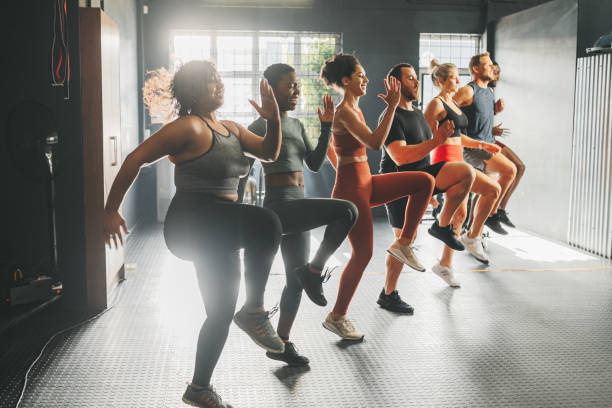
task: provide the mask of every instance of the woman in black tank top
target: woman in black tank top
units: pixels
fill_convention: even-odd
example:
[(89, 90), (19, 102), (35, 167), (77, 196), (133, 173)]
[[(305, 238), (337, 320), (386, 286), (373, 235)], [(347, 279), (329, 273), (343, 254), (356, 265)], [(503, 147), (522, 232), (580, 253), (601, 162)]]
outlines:
[[(206, 319), (200, 331), (197, 346), (194, 375), (183, 396), (183, 402), (200, 407), (228, 407), (210, 385), (210, 378), (224, 346), (232, 319), (259, 345), (270, 352), (284, 352), (284, 345), (269, 322), (269, 313), (263, 309), (264, 291), (272, 263), (280, 242), (281, 225), (277, 215), (268, 209), (236, 203), (238, 179), (249, 170), (244, 152), (266, 161), (278, 158), (281, 139), (279, 109), (271, 89), (264, 80), (260, 85), (262, 107), (251, 101), (253, 106), (268, 123), (266, 135), (261, 138), (233, 121), (217, 121), (215, 112), (223, 104), (224, 88), (214, 65), (206, 61), (191, 61), (182, 66), (172, 78), (164, 69), (156, 71), (152, 80), (148, 80), (144, 89), (145, 101), (151, 114), (168, 114), (168, 105), (173, 107), (172, 116), (179, 116), (141, 144), (126, 158), (113, 183), (103, 215), (106, 242), (122, 242), (122, 232), (127, 233), (126, 224), (117, 210), (141, 167), (168, 156), (177, 167), (177, 193), (173, 198), (164, 223), (164, 236), (168, 247), (176, 256), (193, 262), (206, 312)], [(244, 249), (246, 304), (234, 315), (240, 281), (240, 249)], [(161, 89), (155, 85), (161, 82), (168, 84)]]
[[(440, 64), (434, 59), (431, 64), (432, 68), (432, 79), (436, 87), (440, 89), (440, 94), (429, 103), (424, 116), (432, 129), (446, 120), (452, 120), (455, 125), (455, 134), (444, 144), (437, 147), (432, 154), (432, 163), (444, 161), (463, 161), (463, 147), (477, 149), (485, 154), (489, 151), (497, 151), (498, 149), (495, 145), (470, 138), (467, 134), (468, 118), (454, 102), (452, 96), (458, 90), (459, 82), (458, 70), (454, 64)], [(470, 191), (482, 196), (476, 211), (488, 214), (500, 192), (500, 186), (496, 181), (479, 171), (475, 171), (475, 178)], [(471, 254), (483, 263), (488, 263), (488, 259), (482, 248), (480, 242), (464, 234), (460, 240)], [(452, 260), (454, 251), (450, 248), (445, 246), (444, 251), (439, 263), (433, 267), (435, 273), (453, 275)], [(467, 212), (467, 198), (455, 213), (451, 223), (456, 229), (458, 236)], [(479, 238), (485, 219), (481, 215), (482, 223), (474, 223), (468, 234), (477, 234)]]

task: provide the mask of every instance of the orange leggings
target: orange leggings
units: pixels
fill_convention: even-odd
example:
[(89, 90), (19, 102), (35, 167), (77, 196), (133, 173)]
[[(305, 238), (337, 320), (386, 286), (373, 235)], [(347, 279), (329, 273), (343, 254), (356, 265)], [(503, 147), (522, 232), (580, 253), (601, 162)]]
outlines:
[(334, 313), (345, 315), (362, 276), (372, 256), (373, 250), (373, 226), (371, 208), (376, 207), (403, 197), (410, 196), (409, 202), (406, 208), (405, 220), (402, 231), (401, 236), (408, 239), (412, 242), (416, 235), (417, 228), (425, 212), (434, 188), (435, 180), (432, 176), (424, 172), (401, 172), (376, 175), (372, 176), (367, 162), (356, 162), (341, 166), (337, 170), (335, 185), (332, 193), (332, 197), (351, 201), (357, 206), (359, 213), (356, 223), (348, 235), (352, 250), (351, 256), (342, 273)]

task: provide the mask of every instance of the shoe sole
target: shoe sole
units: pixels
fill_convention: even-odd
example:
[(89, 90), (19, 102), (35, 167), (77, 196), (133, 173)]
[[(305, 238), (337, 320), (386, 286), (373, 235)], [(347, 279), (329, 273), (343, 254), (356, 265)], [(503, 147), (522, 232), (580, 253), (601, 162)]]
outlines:
[(283, 353), (284, 351), (284, 345), (283, 343), (283, 348), (280, 350), (271, 348), (263, 344), (255, 338), (249, 334), (248, 330), (245, 329), (241, 324), (238, 319), (237, 320), (235, 316), (233, 318), (234, 323), (249, 336), (254, 343), (265, 350), (274, 353)]
[(388, 249), (387, 248), (387, 253), (389, 254), (402, 263), (412, 268), (417, 271), (421, 272), (425, 272), (426, 270), (425, 268), (421, 266), (419, 269), (419, 267), (408, 263), (399, 256), (395, 254)]
[(444, 277), (432, 270), (432, 272), (442, 280), (450, 287), (455, 288), (459, 288), (461, 287), (460, 284), (452, 284), (444, 279)]
[[(452, 249), (456, 251), (464, 251), (465, 249), (464, 245), (460, 242), (459, 241), (455, 242), (450, 242), (454, 245), (451, 245), (443, 239), (441, 235), (439, 235), (434, 231), (430, 229), (428, 229), (428, 233), (433, 237), (441, 241), (447, 246)], [(456, 246), (458, 242), (462, 246)]]
[(489, 265), (487, 264), (489, 264), (489, 260), (486, 260), (479, 258), (473, 254), (471, 252), (470, 254), (471, 256), (478, 261), (483, 264)]
[(273, 353), (267, 352), (266, 355), (268, 358), (276, 361), (280, 361), (286, 363), (288, 367), (305, 367), (309, 366), (309, 362), (305, 363), (292, 363), (285, 360), (277, 357), (274, 355), (278, 353)]
[(389, 308), (378, 302), (377, 303), (382, 309), (395, 313), (401, 314), (410, 315), (414, 314), (414, 309), (413, 309), (409, 311), (400, 310), (396, 310)]
[[(184, 397), (183, 396), (182, 400), (184, 403), (190, 406), (197, 407), (202, 407), (201, 405), (195, 402), (193, 402), (189, 400)], [(225, 404), (225, 407), (228, 408), (234, 408), (232, 407), (234, 406)]]
[(346, 337), (342, 336), (339, 332), (337, 332), (333, 326), (329, 327), (326, 324), (326, 322), (323, 322), (322, 325), (324, 328), (340, 337), (344, 340), (351, 341), (362, 341), (364, 337), (364, 335), (363, 335), (359, 338)]
[(504, 230), (497, 231), (497, 230), (493, 228), (489, 225), (485, 223), (486, 224), (484, 225), (492, 231), (500, 235), (508, 235), (508, 232)]
[(306, 294), (309, 299), (315, 304), (322, 307), (326, 306), (328, 302), (327, 301), (325, 297), (323, 297), (323, 301), (319, 301), (311, 296), (311, 294), (305, 288), (305, 286), (300, 278), (300, 275), (296, 273), (295, 276), (298, 282)]

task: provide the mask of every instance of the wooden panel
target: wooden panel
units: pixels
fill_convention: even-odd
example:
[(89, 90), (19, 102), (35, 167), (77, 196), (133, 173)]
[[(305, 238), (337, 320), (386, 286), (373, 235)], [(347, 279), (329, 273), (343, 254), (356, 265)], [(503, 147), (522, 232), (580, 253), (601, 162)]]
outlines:
[[(122, 162), (121, 153), (121, 126), (120, 71), (120, 39), (118, 27), (105, 13), (101, 12), (101, 52), (102, 74), (102, 97), (103, 133), (104, 203)], [(105, 252), (106, 266), (106, 276), (107, 298), (117, 285), (124, 261), (124, 249), (121, 245), (119, 248), (106, 248)]]
[(120, 88), (119, 77), (119, 33), (117, 25), (98, 8), (80, 8), (80, 50), (81, 56), (83, 145), (85, 184), (84, 189), (86, 249), (86, 266), (88, 307), (97, 310), (107, 307), (108, 296), (115, 286), (123, 270), (124, 248), (112, 249), (105, 247), (102, 231), (102, 220), (103, 208), (107, 194), (121, 162), (120, 151), (120, 109), (121, 103), (119, 95)]

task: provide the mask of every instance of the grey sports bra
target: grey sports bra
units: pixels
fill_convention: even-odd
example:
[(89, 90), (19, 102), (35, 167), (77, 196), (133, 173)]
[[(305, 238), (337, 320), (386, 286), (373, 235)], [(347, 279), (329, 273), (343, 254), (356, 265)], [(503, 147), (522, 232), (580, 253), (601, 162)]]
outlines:
[(239, 139), (228, 128), (228, 136), (223, 135), (212, 128), (206, 120), (196, 114), (208, 126), (212, 134), (212, 144), (208, 151), (195, 158), (176, 164), (174, 174), (175, 184), (177, 191), (186, 192), (198, 192), (217, 195), (221, 194), (226, 195), (236, 194), (240, 176), (244, 176), (248, 173), (250, 166), (248, 159), (244, 154)]

